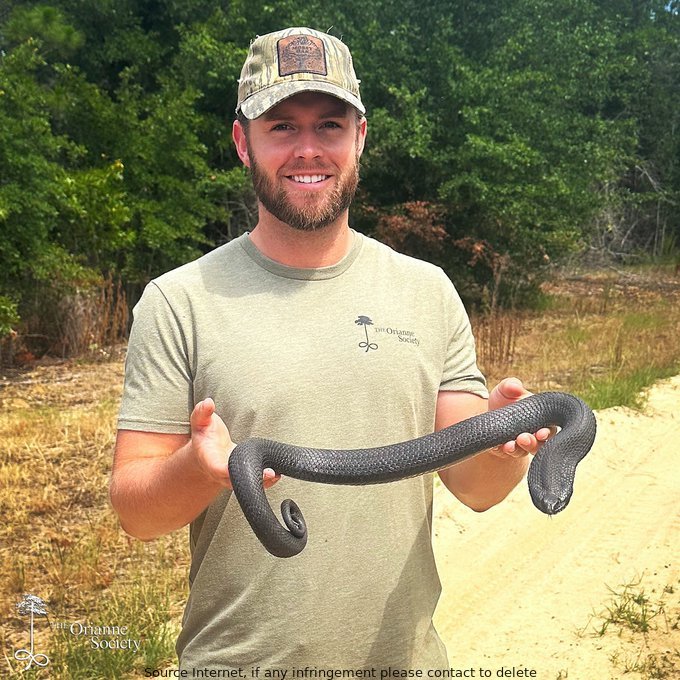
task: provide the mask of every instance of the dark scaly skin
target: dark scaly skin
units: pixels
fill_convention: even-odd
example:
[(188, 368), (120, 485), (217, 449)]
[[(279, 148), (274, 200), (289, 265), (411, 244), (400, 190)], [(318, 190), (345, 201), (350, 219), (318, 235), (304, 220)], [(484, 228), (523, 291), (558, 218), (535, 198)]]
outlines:
[(298, 554), (306, 545), (307, 533), (303, 515), (292, 500), (283, 501), (281, 508), (286, 530), (277, 519), (265, 496), (262, 479), (264, 468), (272, 468), (278, 474), (309, 481), (329, 484), (362, 485), (392, 482), (441, 469), (514, 439), (521, 433), (534, 432), (544, 427), (557, 426), (562, 429), (542, 446), (531, 462), (528, 473), (529, 491), (535, 506), (548, 515), (556, 514), (566, 507), (572, 495), (576, 466), (592, 447), (596, 432), (595, 416), (586, 404), (572, 395), (556, 392), (548, 392), (528, 397), (505, 407), (475, 416), (434, 433), (409, 441), (381, 447), (351, 450), (329, 450), (298, 447), (263, 439), (250, 439), (237, 446), (229, 457), (229, 472), (234, 492), (251, 527), (266, 549), (275, 556), (288, 557)]

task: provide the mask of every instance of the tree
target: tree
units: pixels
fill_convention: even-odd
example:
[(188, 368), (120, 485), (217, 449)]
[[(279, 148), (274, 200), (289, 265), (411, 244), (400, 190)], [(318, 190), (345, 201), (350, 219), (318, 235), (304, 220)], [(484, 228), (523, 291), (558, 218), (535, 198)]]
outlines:
[(358, 197), (350, 217), (355, 227), (446, 268), (468, 303), (519, 303), (532, 299), (551, 262), (591, 245), (624, 257), (638, 249), (657, 254), (676, 250), (680, 241), (680, 67), (680, 18), (677, 1), (643, 0), (623, 4), (610, 0), (492, 0), (482, 3), (440, 0), (347, 1), (341, 4), (210, 0), (123, 0), (111, 4), (92, 0), (49, 0), (6, 4), (0, 20), (0, 333), (31, 317), (32, 301), (83, 293), (106, 277), (123, 277), (131, 305), (149, 279), (252, 227), (254, 200), (248, 178), (233, 150), (230, 133), (239, 74), (251, 37), (289, 25), (307, 25), (329, 31), (350, 44), (368, 112), (369, 134)]
[(597, 189), (605, 182), (620, 177), (635, 149), (635, 126), (616, 103), (630, 95), (625, 80), (628, 64), (615, 20), (600, 11), (598, 3), (534, 0), (527, 2), (452, 3), (346, 3), (329, 17), (351, 44), (369, 113), (369, 143), (363, 159), (362, 195), (371, 209), (356, 214), (363, 229), (376, 230), (381, 215), (402, 213), (408, 203), (423, 201), (441, 210), (448, 237), (443, 264), (454, 277), (468, 301), (479, 300), (483, 291), (499, 279), (492, 269), (477, 259), (474, 266), (462, 244), (470, 237), (496, 253), (493, 262), (507, 262), (501, 299), (518, 302), (537, 287), (547, 264), (583, 246), (604, 199)]

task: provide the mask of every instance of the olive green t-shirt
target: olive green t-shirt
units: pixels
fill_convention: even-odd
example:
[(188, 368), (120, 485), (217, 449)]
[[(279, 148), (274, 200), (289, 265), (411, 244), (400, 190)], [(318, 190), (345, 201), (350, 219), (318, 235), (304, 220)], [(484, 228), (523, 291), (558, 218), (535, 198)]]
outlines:
[[(235, 443), (256, 436), (293, 444), (332, 449), (372, 447), (411, 439), (433, 431), (438, 391), (457, 390), (487, 396), (485, 382), (478, 369), (467, 315), (451, 282), (438, 267), (400, 254), (354, 231), (352, 249), (338, 264), (318, 269), (291, 269), (260, 254), (247, 234), (149, 283), (134, 312), (118, 428), (165, 433), (190, 433), (189, 416), (196, 402), (211, 396)], [(290, 672), (308, 667), (329, 670), (372, 669), (400, 668), (448, 668), (446, 652), (431, 622), (441, 589), (431, 546), (432, 474), (394, 483), (362, 487), (329, 486), (284, 478), (266, 492), (274, 511), (286, 497), (296, 501), (307, 519), (308, 546), (296, 558), (274, 558), (258, 542), (230, 491), (224, 491), (191, 526), (190, 593), (177, 646), (182, 670), (240, 669), (250, 679), (253, 667)]]

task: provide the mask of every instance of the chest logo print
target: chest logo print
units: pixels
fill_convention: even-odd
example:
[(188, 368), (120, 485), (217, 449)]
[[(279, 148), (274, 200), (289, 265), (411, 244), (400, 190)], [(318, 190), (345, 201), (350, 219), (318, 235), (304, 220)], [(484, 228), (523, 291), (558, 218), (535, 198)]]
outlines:
[(357, 345), (361, 348), (365, 348), (365, 352), (378, 349), (378, 344), (374, 342), (369, 342), (368, 327), (369, 325), (372, 326), (373, 322), (370, 318), (366, 316), (361, 315), (355, 320), (355, 324), (359, 325), (364, 327), (365, 335), (366, 339)]

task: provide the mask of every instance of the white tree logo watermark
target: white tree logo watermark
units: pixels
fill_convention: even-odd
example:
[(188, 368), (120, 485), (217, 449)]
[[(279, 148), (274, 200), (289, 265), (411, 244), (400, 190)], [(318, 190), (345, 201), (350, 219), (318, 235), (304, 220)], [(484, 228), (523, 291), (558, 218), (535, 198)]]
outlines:
[(34, 616), (47, 616), (47, 608), (45, 603), (41, 598), (26, 593), (20, 602), (16, 606), (21, 615), (30, 614), (30, 650), (24, 649), (16, 650), (14, 654), (14, 658), (19, 661), (29, 661), (23, 670), (27, 670), (34, 664), (40, 667), (44, 667), (48, 665), (50, 660), (46, 654), (34, 654)]

